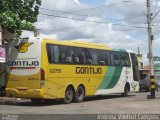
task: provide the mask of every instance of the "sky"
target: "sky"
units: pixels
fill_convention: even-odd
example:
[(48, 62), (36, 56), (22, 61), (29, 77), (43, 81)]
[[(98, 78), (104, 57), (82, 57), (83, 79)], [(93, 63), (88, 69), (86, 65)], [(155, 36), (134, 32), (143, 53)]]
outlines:
[[(128, 49), (134, 51), (136, 54), (139, 46), (140, 51), (143, 56), (143, 60), (144, 64), (148, 64), (147, 54), (148, 52), (148, 43), (147, 24), (146, 10), (147, 12), (146, 4), (146, 0), (42, 0), (42, 5), (40, 9), (40, 13), (38, 17), (38, 21), (34, 24), (40, 31), (40, 37), (45, 37), (60, 40), (76, 40), (106, 45), (113, 48)], [(152, 20), (152, 31), (154, 36), (153, 45), (153, 52), (154, 56), (160, 56), (160, 13)], [(160, 10), (160, 0), (152, 0), (151, 9), (153, 17), (156, 13)], [(33, 36), (33, 33), (27, 32), (23, 32), (23, 37)]]

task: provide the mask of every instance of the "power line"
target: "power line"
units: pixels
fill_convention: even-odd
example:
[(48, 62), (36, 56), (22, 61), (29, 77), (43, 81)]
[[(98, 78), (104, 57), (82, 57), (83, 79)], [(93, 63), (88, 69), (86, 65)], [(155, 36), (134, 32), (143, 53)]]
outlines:
[[(62, 18), (76, 20), (85, 22), (89, 22), (102, 24), (106, 24), (108, 23), (94, 21), (86, 20), (84, 20), (76, 18), (72, 18), (63, 16), (53, 15), (41, 13), (39, 14), (52, 17), (55, 17)], [(131, 26), (129, 25), (115, 24), (112, 25), (115, 25), (129, 27), (142, 28), (147, 28), (145, 27)]]
[(156, 16), (160, 13), (160, 9), (153, 17), (151, 20), (152, 22)]
[[(95, 7), (87, 8), (88, 9), (83, 9), (75, 11), (66, 11), (68, 12), (65, 11), (53, 10), (51, 11), (60, 12), (63, 14), (67, 13), (74, 14), (78, 12), (90, 10), (94, 9), (98, 9), (101, 8), (115, 5), (124, 3), (128, 2), (132, 2), (130, 1), (122, 1), (118, 3), (115, 3), (107, 5)], [(50, 10), (52, 9), (42, 8), (42, 6), (40, 9)]]
[[(63, 11), (51, 9), (45, 8), (39, 8), (42, 9), (50, 11), (61, 12), (61, 14), (57, 14), (55, 15), (67, 14), (71, 14), (81, 16), (85, 16), (85, 17), (89, 15), (80, 14), (74, 13), (76, 12), (67, 11)], [(140, 16), (128, 18), (125, 20), (133, 19), (141, 17), (144, 17), (140, 15)], [(117, 20), (117, 19), (108, 18), (104, 18), (104, 19), (108, 19)], [(125, 19), (121, 19), (119, 20), (123, 20)]]
[(142, 9), (136, 2), (132, 1), (129, 1), (138, 7), (138, 9), (140, 9), (141, 10), (143, 15), (146, 16), (146, 14)]
[(51, 30), (42, 30), (42, 29), (39, 31), (59, 31), (63, 30), (74, 29), (86, 27), (91, 27), (89, 25), (87, 26), (82, 26), (72, 27), (68, 27), (62, 28)]
[(113, 6), (119, 4), (131, 2), (132, 1), (125, 0), (127, 1), (122, 1), (118, 3), (115, 3), (107, 5), (95, 7), (93, 7), (85, 9), (74, 11), (75, 12), (80, 12), (89, 10), (103, 8), (104, 7)]
[[(137, 2), (135, 2), (131, 0), (126, 0), (116, 3), (106, 5), (102, 6), (93, 7), (85, 9), (78, 10), (76, 11), (72, 11), (74, 12), (78, 12), (90, 10), (95, 9), (97, 9), (105, 7), (112, 6), (119, 4), (132, 2), (133, 3), (134, 2), (135, 3)], [(143, 3), (141, 3), (139, 4), (146, 5), (144, 3), (146, 2)]]
[[(135, 4), (133, 1), (120, 1), (122, 2), (107, 5), (103, 6), (94, 7), (92, 8), (84, 9), (76, 11), (62, 11), (50, 9), (44, 8), (40, 8), (42, 9), (51, 11), (60, 12), (62, 14), (71, 14), (81, 16), (85, 16), (85, 17), (89, 15), (80, 14), (74, 13), (76, 12), (85, 11), (89, 10), (102, 8), (104, 7), (111, 6), (119, 4), (131, 2)], [(108, 23), (94, 21), (86, 20), (79, 19), (77, 18), (73, 18), (67, 17), (56, 15), (52, 15), (41, 13), (39, 14), (44, 15), (51, 16), (55, 17), (64, 18), (76, 20), (87, 22), (91, 22), (103, 24), (107, 24)], [(108, 18), (104, 17), (106, 18), (100, 18), (102, 19), (106, 19), (114, 21), (118, 21), (119, 22), (121, 21), (126, 22), (137, 23), (141, 23), (146, 24), (143, 22), (137, 22), (131, 21), (127, 21), (123, 19), (116, 19)], [(59, 30), (72, 29), (84, 27), (90, 27), (88, 26), (80, 26), (76, 27), (72, 27), (57, 29), (55, 29), (56, 31)], [(114, 25), (123, 26), (129, 27), (142, 28), (146, 28), (144, 27), (132, 26), (128, 25), (116, 24), (112, 24)], [(128, 19), (132, 19), (134, 18), (130, 18)], [(141, 17), (143, 16), (138, 16)], [(134, 19), (136, 18), (135, 16)]]
[[(42, 9), (52, 11), (58, 12), (62, 13), (57, 15), (66, 14), (71, 14), (85, 17), (89, 15), (79, 14), (76, 13), (78, 12), (85, 11), (95, 9), (103, 8), (104, 7), (113, 6), (118, 4), (127, 3), (132, 3), (139, 7), (134, 1), (126, 0), (127, 1), (122, 1), (120, 2), (107, 5), (95, 7), (92, 7), (87, 9), (83, 9), (75, 11), (64, 11), (56, 10), (45, 8), (39, 8)], [(118, 21), (122, 21), (132, 23), (138, 23), (147, 24), (143, 22), (140, 22), (128, 21), (130, 19), (134, 19), (132, 18), (130, 18), (126, 20), (125, 18), (125, 20), (123, 19), (118, 20), (120, 19), (115, 19), (103, 17), (100, 19), (105, 19), (120, 22)], [(145, 14), (144, 11), (143, 14)], [(92, 15), (91, 17), (93, 17)], [(141, 15), (140, 17), (142, 17)], [(135, 19), (135, 17), (133, 18)]]
[[(105, 19), (105, 20), (111, 20), (111, 21), (115, 21), (115, 22), (121, 22), (122, 20), (123, 22), (129, 22), (129, 23), (141, 23), (141, 24), (146, 24), (144, 22), (136, 22), (136, 21), (135, 22), (134, 21), (124, 20), (124, 19), (112, 19), (113, 18), (101, 17), (101, 19)], [(73, 15), (83, 16), (83, 17), (93, 17), (94, 18), (97, 18), (93, 16), (84, 15), (84, 14), (77, 14), (73, 12), (64, 12), (64, 11), (59, 11), (59, 10), (52, 10), (52, 9), (40, 8), (45, 10), (49, 10), (50, 11), (60, 12), (64, 14), (68, 13), (67, 14), (73, 14)], [(129, 19), (133, 19), (133, 18), (129, 18)], [(142, 16), (140, 16), (141, 18)], [(135, 17), (134, 17), (135, 18)]]
[[(39, 31), (55, 31), (53, 32), (57, 31), (55, 32), (59, 31), (68, 30), (74, 29), (78, 29), (88, 27), (92, 27), (89, 25), (87, 26), (83, 26), (71, 27), (60, 28), (56, 29), (50, 30), (39, 29)], [(104, 24), (107, 25), (109, 24)]]
[[(93, 9), (97, 9), (105, 7), (112, 6), (119, 4), (125, 3), (128, 2), (132, 2), (130, 1), (122, 1), (118, 3), (115, 3), (107, 5), (95, 7), (87, 8), (88, 9), (83, 9), (75, 11), (66, 11), (68, 12), (65, 11), (53, 10), (51, 11), (60, 12), (63, 14), (67, 13), (72, 14), (74, 14), (78, 12), (92, 10)], [(42, 6), (40, 9), (50, 10), (52, 9), (42, 8)], [(78, 14), (77, 13), (77, 15), (78, 15)]]

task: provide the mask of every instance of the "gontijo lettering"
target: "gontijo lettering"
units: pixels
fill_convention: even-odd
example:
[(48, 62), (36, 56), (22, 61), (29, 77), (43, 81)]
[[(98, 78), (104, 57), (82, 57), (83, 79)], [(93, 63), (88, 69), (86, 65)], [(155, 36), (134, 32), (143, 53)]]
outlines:
[(9, 66), (38, 66), (39, 65), (39, 61), (8, 61), (7, 64)]
[(96, 67), (76, 67), (76, 74), (101, 74), (102, 72), (102, 68), (100, 67), (94, 68)]

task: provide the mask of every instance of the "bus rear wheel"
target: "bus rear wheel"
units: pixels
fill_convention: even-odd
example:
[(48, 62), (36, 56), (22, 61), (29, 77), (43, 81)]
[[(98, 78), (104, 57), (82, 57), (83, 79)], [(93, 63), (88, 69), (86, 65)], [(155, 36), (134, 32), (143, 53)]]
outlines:
[(85, 96), (85, 90), (83, 86), (79, 86), (76, 91), (74, 101), (77, 102), (82, 102)]
[(68, 86), (65, 91), (64, 102), (66, 104), (68, 104), (72, 102), (74, 94), (73, 89), (71, 86)]

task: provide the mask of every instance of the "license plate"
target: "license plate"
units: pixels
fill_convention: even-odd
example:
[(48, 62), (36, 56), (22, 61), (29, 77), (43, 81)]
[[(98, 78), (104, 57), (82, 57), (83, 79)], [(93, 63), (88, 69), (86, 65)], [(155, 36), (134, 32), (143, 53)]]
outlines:
[(25, 92), (27, 90), (23, 89), (20, 89), (19, 92)]

